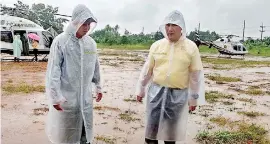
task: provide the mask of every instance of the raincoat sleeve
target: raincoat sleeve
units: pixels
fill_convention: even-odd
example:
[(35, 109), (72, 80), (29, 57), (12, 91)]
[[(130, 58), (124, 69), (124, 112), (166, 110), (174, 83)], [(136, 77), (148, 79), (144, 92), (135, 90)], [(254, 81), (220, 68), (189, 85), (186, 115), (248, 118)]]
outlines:
[(203, 67), (199, 52), (198, 48), (195, 45), (195, 50), (192, 55), (190, 68), (189, 81), (189, 106), (193, 106), (202, 105), (205, 103), (205, 88), (204, 78)]
[(21, 51), (23, 51), (23, 47), (22, 42), (23, 41), (19, 40), (19, 46)]
[(153, 52), (156, 46), (155, 42), (151, 47), (150, 50), (150, 51), (147, 58), (145, 63), (141, 71), (138, 82), (137, 83), (135, 95), (137, 96), (141, 96), (144, 97), (145, 95), (145, 90), (148, 83), (152, 77), (154, 65), (155, 62), (154, 61)]
[(100, 64), (98, 58), (99, 57), (97, 57), (95, 65), (95, 69), (94, 74), (92, 81), (95, 85), (95, 89), (97, 93), (102, 93), (102, 89), (100, 83)]
[(62, 95), (60, 89), (60, 84), (61, 68), (63, 60), (63, 53), (61, 49), (61, 47), (58, 40), (57, 41), (57, 37), (55, 41), (54, 41), (50, 50), (49, 61), (48, 61), (46, 77), (46, 94), (48, 97), (51, 104), (56, 105), (54, 104), (59, 104), (66, 101), (66, 100)]

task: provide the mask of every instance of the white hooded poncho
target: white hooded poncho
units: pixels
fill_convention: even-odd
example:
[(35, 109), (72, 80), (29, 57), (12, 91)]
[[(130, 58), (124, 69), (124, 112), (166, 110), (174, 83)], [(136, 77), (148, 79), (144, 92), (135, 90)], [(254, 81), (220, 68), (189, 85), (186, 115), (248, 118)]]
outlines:
[[(97, 47), (95, 41), (87, 34), (93, 30), (96, 19), (85, 5), (79, 5), (75, 7), (72, 15), (72, 19), (67, 28), (64, 32), (56, 37), (53, 42), (50, 51), (49, 59), (46, 76), (46, 94), (49, 100), (49, 111), (46, 132), (51, 142), (58, 144), (79, 144), (82, 132), (82, 128), (84, 123), (87, 142), (92, 142), (93, 136), (93, 114), (92, 89), (91, 85), (94, 81), (97, 91), (102, 91), (99, 85), (100, 79), (99, 63), (97, 53)], [(75, 36), (77, 31), (80, 27), (87, 19), (92, 19), (91, 29), (86, 35), (79, 39)], [(59, 103), (63, 111), (58, 111), (52, 106)]]
[[(197, 46), (191, 41), (186, 38), (186, 31), (185, 22), (182, 13), (178, 11), (173, 11), (165, 18), (160, 28), (165, 38), (158, 41), (153, 44), (150, 49), (149, 55), (142, 69), (136, 90), (136, 95), (142, 96), (147, 95), (146, 114), (147, 112), (146, 131), (145, 136), (147, 139), (168, 141), (181, 141), (185, 142), (186, 135), (189, 106), (193, 106), (200, 105), (205, 103), (204, 86), (204, 77), (202, 68), (202, 64)], [(167, 36), (165, 28), (166, 24), (173, 24), (182, 28), (182, 34), (180, 38), (177, 42), (170, 42)], [(184, 83), (182, 87), (169, 87), (180, 82)], [(147, 85), (150, 85), (149, 89), (147, 91)]]

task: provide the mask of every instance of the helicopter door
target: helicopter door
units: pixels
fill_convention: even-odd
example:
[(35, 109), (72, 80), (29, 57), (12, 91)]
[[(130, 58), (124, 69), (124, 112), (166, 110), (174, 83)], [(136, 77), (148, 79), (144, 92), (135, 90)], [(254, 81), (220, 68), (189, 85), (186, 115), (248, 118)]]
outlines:
[(236, 51), (238, 51), (238, 49), (237, 45), (233, 45), (233, 49)]

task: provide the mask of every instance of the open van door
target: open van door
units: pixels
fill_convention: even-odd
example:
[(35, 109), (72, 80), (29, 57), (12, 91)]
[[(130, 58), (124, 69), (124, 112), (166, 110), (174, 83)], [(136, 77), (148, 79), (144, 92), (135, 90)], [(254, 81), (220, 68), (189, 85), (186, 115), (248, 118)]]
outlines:
[(51, 44), (52, 44), (53, 38), (52, 34), (47, 31), (42, 31), (42, 37), (44, 44), (45, 48), (50, 48)]

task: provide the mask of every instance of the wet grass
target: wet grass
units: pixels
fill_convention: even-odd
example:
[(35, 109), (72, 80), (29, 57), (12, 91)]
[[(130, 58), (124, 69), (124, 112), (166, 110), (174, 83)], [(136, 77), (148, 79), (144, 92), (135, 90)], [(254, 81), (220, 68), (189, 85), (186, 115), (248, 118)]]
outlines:
[(215, 81), (220, 84), (223, 84), (225, 82), (237, 82), (242, 80), (239, 78), (230, 77), (226, 77), (218, 75), (209, 75), (205, 77), (207, 77), (207, 78), (213, 81)]
[(126, 102), (137, 102), (136, 99), (127, 98), (123, 100)]
[(255, 88), (253, 88), (257, 86), (251, 86), (253, 87), (248, 87), (248, 88), (244, 90), (236, 88), (229, 88), (240, 93), (243, 93), (249, 95), (255, 96), (264, 95), (268, 93), (266, 92), (265, 92), (260, 89)]
[(219, 70), (228, 70), (231, 69), (227, 67), (223, 67), (218, 65), (214, 65), (212, 68), (212, 69)]
[(245, 92), (246, 94), (253, 95), (262, 95), (266, 93), (264, 92), (262, 90), (261, 91), (259, 86), (249, 86)]
[(220, 92), (216, 91), (209, 91), (208, 93), (207, 91), (205, 97), (207, 102), (212, 103), (218, 102), (219, 99), (233, 99), (233, 95), (224, 94)]
[(118, 67), (120, 65), (116, 63), (108, 63), (107, 65), (115, 67)]
[(102, 135), (100, 136), (96, 136), (95, 139), (99, 141), (105, 142), (107, 144), (116, 144), (116, 140), (118, 139), (111, 137)]
[(102, 122), (104, 123), (100, 123), (104, 125), (108, 124), (108, 122)]
[(255, 118), (259, 116), (265, 116), (265, 114), (260, 112), (250, 111), (251, 112), (244, 111), (240, 111), (236, 113), (247, 116), (253, 118)]
[(213, 48), (209, 48), (208, 46), (200, 46), (199, 49), (200, 53), (205, 53), (214, 54), (218, 54), (219, 53), (217, 49)]
[(37, 108), (33, 110), (35, 116), (36, 114), (37, 116), (40, 115), (44, 115), (47, 111), (48, 113), (49, 109), (44, 107), (45, 108)]
[(143, 58), (137, 57), (123, 58), (124, 57), (120, 58), (100, 58), (104, 61), (112, 61), (113, 60), (117, 61), (132, 62), (144, 62), (145, 60)]
[(39, 86), (30, 85), (26, 83), (15, 84), (11, 84), (9, 83), (3, 86), (2, 87), (3, 91), (7, 92), (7, 94), (21, 93), (25, 93), (27, 94), (35, 92), (45, 92), (45, 86), (37, 85)]
[(247, 88), (252, 89), (260, 89), (260, 86), (250, 86)]
[(99, 53), (99, 56), (116, 56), (129, 57), (133, 57), (137, 56), (137, 54), (131, 51), (121, 50), (103, 50), (105, 49), (101, 50)]
[(10, 79), (6, 82), (9, 83), (13, 83), (13, 80)]
[(124, 61), (130, 61), (137, 62), (135, 61), (142, 62), (146, 60), (140, 57), (127, 58), (119, 57), (121, 58), (117, 58), (117, 60)]
[(270, 142), (267, 136), (268, 131), (266, 130), (262, 127), (258, 125), (254, 124), (249, 124), (242, 121), (240, 122), (232, 122), (232, 123), (227, 119), (220, 117), (222, 118), (211, 119), (220, 126), (233, 125), (235, 129), (230, 130), (220, 130), (215, 132), (211, 132), (206, 130), (199, 132), (196, 136), (196, 141), (202, 144), (245, 144), (249, 143), (264, 144), (269, 144)]
[(1, 104), (1, 108), (5, 108), (7, 105), (8, 104)]
[(254, 103), (256, 102), (252, 99), (244, 98), (237, 98), (237, 100), (244, 102), (250, 103)]
[(220, 126), (225, 126), (228, 122), (229, 124), (230, 120), (224, 117), (220, 116), (219, 117), (211, 118), (210, 121), (214, 123), (215, 123)]
[(240, 124), (238, 123), (242, 123), (239, 121), (232, 121), (228, 118), (226, 118), (222, 116), (217, 116), (219, 117), (214, 117), (210, 119), (210, 121), (218, 125), (218, 126), (222, 126), (223, 127), (227, 126), (231, 129), (236, 126)]
[(215, 69), (231, 69), (242, 68), (253, 67), (262, 66), (269, 67), (270, 65), (270, 61), (249, 61), (237, 59), (232, 59), (216, 58), (202, 58), (202, 61), (205, 63), (209, 63), (214, 65)]
[(257, 89), (250, 89), (246, 91), (246, 94), (253, 95), (262, 95), (265, 93), (261, 90)]
[(248, 55), (259, 56), (261, 56), (270, 57), (270, 51), (269, 47), (265, 46), (248, 46), (249, 51)]
[(264, 103), (263, 105), (262, 103), (263, 106), (270, 107), (270, 105)]
[(100, 111), (103, 110), (107, 110), (116, 111), (120, 112), (121, 110), (118, 108), (111, 107), (107, 106), (96, 106), (92, 109)]
[(267, 74), (264, 72), (254, 72), (257, 74)]
[(132, 122), (136, 121), (140, 121), (140, 119), (132, 117), (132, 114), (128, 113), (122, 113), (120, 114), (119, 115), (121, 120), (123, 120), (129, 122), (134, 121)]
[(118, 127), (114, 127), (113, 130), (119, 131), (123, 132), (125, 130), (122, 130), (122, 129)]
[(97, 46), (99, 49), (109, 49), (124, 50), (146, 50), (150, 48), (151, 44), (137, 44), (131, 45), (129, 44), (115, 45), (116, 44), (112, 45), (98, 43)]
[(45, 71), (47, 66), (47, 62), (40, 62), (36, 63), (30, 62), (22, 62), (18, 63), (12, 62), (1, 62), (1, 71), (19, 70), (23, 70), (25, 72), (38, 72)]
[(226, 101), (221, 102), (225, 105), (233, 105), (234, 103), (235, 102)]

